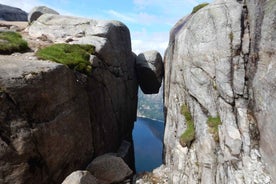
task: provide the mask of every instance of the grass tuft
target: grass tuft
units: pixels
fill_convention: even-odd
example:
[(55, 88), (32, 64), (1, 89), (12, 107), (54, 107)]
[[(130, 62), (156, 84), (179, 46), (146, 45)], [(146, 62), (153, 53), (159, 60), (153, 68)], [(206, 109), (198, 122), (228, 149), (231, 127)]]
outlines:
[(71, 69), (75, 70), (88, 75), (91, 74), (92, 68), (90, 61), (89, 63), (90, 55), (95, 53), (95, 47), (92, 45), (69, 44), (60, 43), (62, 44), (55, 44), (38, 50), (36, 54), (39, 59), (49, 60), (52, 61), (66, 65)]
[(192, 11), (192, 14), (196, 13), (196, 12), (209, 4), (210, 3), (203, 3), (201, 4), (200, 4), (194, 7)]
[(190, 146), (192, 141), (195, 139), (195, 131), (194, 122), (192, 120), (192, 116), (190, 112), (188, 107), (186, 105), (182, 105), (181, 108), (181, 114), (185, 117), (187, 126), (186, 130), (183, 133), (180, 137), (180, 143), (183, 147), (188, 146)]
[(215, 117), (209, 117), (207, 123), (207, 124), (209, 127), (209, 131), (213, 136), (214, 140), (217, 142), (219, 142), (219, 137), (218, 128), (220, 124), (221, 126), (221, 121), (219, 116)]
[(11, 54), (15, 52), (24, 52), (28, 50), (30, 50), (29, 49), (28, 45), (26, 41), (22, 39), (22, 37), (19, 33), (13, 32), (0, 32), (0, 54)]

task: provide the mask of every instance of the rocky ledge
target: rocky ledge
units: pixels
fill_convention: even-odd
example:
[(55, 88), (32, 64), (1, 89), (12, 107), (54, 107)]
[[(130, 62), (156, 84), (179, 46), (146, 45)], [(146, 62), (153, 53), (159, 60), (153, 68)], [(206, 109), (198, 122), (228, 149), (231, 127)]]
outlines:
[[(132, 53), (129, 29), (123, 23), (116, 21), (106, 21), (64, 16), (55, 14), (43, 14), (44, 8), (40, 15), (33, 19), (33, 23), (21, 33), (28, 42), (32, 50), (27, 53), (15, 53), (11, 55), (0, 55), (0, 183), (61, 183), (71, 172), (79, 170), (78, 176), (84, 175), (91, 179), (90, 175), (84, 170), (90, 162), (99, 156), (111, 152), (122, 158), (133, 170), (133, 155), (132, 134), (133, 124), (136, 119), (137, 105), (137, 93), (138, 85), (136, 73), (136, 55)], [(79, 44), (90, 44), (95, 46), (95, 53), (90, 58), (92, 69), (91, 74), (87, 75), (71, 70), (67, 66), (53, 62), (36, 59), (34, 52), (38, 49), (56, 43)], [(5, 31), (14, 28), (5, 21)], [(126, 175), (119, 179), (123, 179), (133, 172), (127, 170)]]

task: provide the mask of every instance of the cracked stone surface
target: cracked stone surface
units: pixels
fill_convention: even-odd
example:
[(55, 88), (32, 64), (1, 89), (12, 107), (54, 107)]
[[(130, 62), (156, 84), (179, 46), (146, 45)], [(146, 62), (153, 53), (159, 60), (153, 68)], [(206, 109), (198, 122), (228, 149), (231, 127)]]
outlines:
[[(171, 31), (170, 40), (165, 56), (165, 76), (164, 93), (166, 124), (164, 139), (164, 152), (165, 158), (163, 166), (152, 172), (170, 183), (207, 183), (274, 183), (276, 174), (275, 165), (275, 146), (271, 146), (276, 142), (274, 134), (276, 126), (275, 121), (275, 86), (276, 82), (275, 73), (275, 27), (275, 16), (276, 4), (274, 0), (260, 1), (217, 0), (195, 13), (185, 17), (179, 21)], [(195, 127), (195, 139), (190, 147), (182, 147), (179, 142), (180, 137), (187, 127), (180, 108), (184, 103), (189, 107)], [(209, 117), (220, 117), (221, 123), (218, 127), (219, 140), (215, 141), (206, 122)]]
[[(33, 48), (60, 42), (67, 42), (89, 44), (96, 45), (96, 53), (91, 59), (93, 69), (91, 77), (69, 70), (66, 66), (51, 62), (38, 60), (33, 53), (21, 54), (17, 53), (10, 56), (0, 56), (0, 183), (60, 183), (73, 171), (85, 168), (95, 157), (110, 152), (116, 152), (124, 139), (131, 142), (133, 125), (136, 119), (138, 86), (135, 71), (135, 57), (131, 50), (131, 44), (129, 31), (127, 27), (118, 21), (101, 21), (57, 15), (44, 14), (27, 29), (23, 36), (33, 42), (46, 42), (42, 44), (32, 44)], [(130, 154), (126, 158), (130, 165), (134, 161)]]

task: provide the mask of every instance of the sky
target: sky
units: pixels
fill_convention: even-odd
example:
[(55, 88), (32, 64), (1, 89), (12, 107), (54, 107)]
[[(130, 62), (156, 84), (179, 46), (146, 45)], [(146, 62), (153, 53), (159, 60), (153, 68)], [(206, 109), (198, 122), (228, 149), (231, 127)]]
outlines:
[(191, 12), (194, 6), (204, 2), (210, 2), (213, 0), (111, 0), (44, 0), (0, 0), (0, 4), (3, 4), (16, 7), (28, 12), (34, 7), (43, 5), (53, 9), (63, 15), (66, 15), (82, 17), (94, 19), (117, 20), (123, 22), (129, 28), (132, 42), (132, 50), (137, 54), (150, 50), (158, 50), (162, 56), (168, 45), (170, 29), (175, 25), (178, 20)]

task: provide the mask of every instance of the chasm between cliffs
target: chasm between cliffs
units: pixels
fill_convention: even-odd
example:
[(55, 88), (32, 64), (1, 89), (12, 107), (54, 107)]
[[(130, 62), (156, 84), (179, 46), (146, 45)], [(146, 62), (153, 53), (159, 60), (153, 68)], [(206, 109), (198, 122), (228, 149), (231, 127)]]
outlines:
[(163, 101), (163, 89), (160, 89), (159, 94), (145, 95), (139, 88), (138, 97), (138, 104), (137, 119), (134, 125), (133, 134), (132, 132), (134, 144), (135, 162), (135, 166), (137, 174), (138, 173), (151, 171), (156, 168), (162, 164), (163, 141), (164, 129), (164, 124)]

